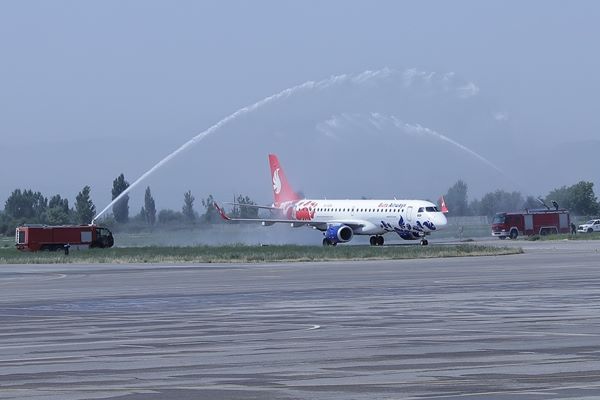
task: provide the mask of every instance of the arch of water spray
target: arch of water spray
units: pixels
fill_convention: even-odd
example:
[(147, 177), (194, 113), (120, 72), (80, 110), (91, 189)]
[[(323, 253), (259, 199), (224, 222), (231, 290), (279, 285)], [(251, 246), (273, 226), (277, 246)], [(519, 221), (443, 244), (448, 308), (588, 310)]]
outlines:
[[(138, 178), (126, 189), (95, 216), (91, 222), (94, 223), (116, 203), (120, 200), (144, 180), (179, 154), (185, 151), (222, 127), (246, 114), (253, 112), (271, 103), (308, 91), (317, 91), (336, 86), (347, 84), (363, 85), (374, 81), (392, 78), (399, 78), (405, 86), (410, 87), (415, 81), (420, 80), (429, 84), (435, 81), (447, 90), (454, 78), (454, 73), (438, 74), (410, 69), (402, 71), (391, 69), (386, 67), (378, 70), (369, 70), (356, 74), (347, 74), (335, 75), (319, 81), (310, 81), (291, 87), (248, 106), (241, 108), (195, 136), (158, 162)], [(477, 94), (476, 86), (470, 82), (465, 85), (455, 87), (458, 96), (462, 98)]]
[(387, 115), (375, 112), (367, 114), (347, 114), (335, 115), (323, 122), (317, 124), (317, 129), (327, 134), (333, 134), (333, 131), (343, 129), (350, 126), (357, 126), (362, 128), (369, 127), (381, 131), (388, 129), (397, 130), (406, 134), (418, 136), (429, 136), (450, 144), (467, 153), (503, 175), (507, 176), (505, 172), (499, 167), (483, 156), (470, 148), (447, 136), (427, 127), (417, 124), (406, 123), (396, 116), (392, 115)]

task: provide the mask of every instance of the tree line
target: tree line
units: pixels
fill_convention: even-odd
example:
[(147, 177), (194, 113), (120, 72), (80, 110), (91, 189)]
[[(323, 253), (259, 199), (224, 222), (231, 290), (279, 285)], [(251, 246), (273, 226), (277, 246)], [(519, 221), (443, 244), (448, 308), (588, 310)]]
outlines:
[[(523, 196), (520, 192), (499, 190), (485, 194), (482, 198), (469, 201), (467, 184), (463, 180), (459, 180), (443, 195), (451, 216), (493, 216), (496, 212), (543, 208), (540, 199), (551, 207), (554, 200), (561, 208), (569, 209), (572, 214), (582, 216), (594, 216), (600, 214), (600, 205), (594, 192), (592, 182), (581, 181), (571, 186), (562, 186), (551, 191), (544, 197)], [(68, 200), (57, 194), (48, 199), (39, 191), (15, 189), (6, 200), (4, 209), (0, 214), (0, 234), (12, 234), (16, 226), (27, 223), (32, 224), (62, 225), (69, 224), (89, 224), (97, 212), (90, 195), (92, 189), (86, 185), (75, 197), (75, 202), (71, 208)], [(113, 206), (113, 213), (101, 222), (106, 225), (113, 226), (125, 225), (132, 222), (139, 226), (213, 224), (222, 221), (213, 205), (214, 199), (212, 195), (200, 200), (203, 209), (203, 213), (198, 213), (194, 207), (196, 200), (191, 191), (184, 192), (181, 211), (166, 209), (158, 210), (149, 185), (144, 193), (144, 204), (137, 214), (130, 217), (129, 206), (129, 195), (125, 196)], [(247, 196), (240, 195), (234, 198), (234, 205), (231, 215), (238, 218), (258, 218), (258, 208), (243, 206), (256, 204)], [(123, 173), (114, 180), (111, 193), (113, 200), (130, 186)]]
[[(77, 195), (71, 208), (68, 199), (56, 194), (48, 199), (39, 191), (15, 189), (6, 200), (3, 211), (0, 211), (0, 234), (9, 235), (14, 233), (15, 227), (24, 224), (45, 224), (49, 225), (90, 224), (96, 213), (96, 208), (91, 198), (91, 186), (85, 186)], [(137, 214), (130, 216), (129, 203), (129, 198), (127, 194), (112, 207), (112, 215), (101, 220), (104, 225), (117, 226), (131, 223), (140, 226), (152, 227), (156, 225), (181, 225), (210, 224), (218, 223), (222, 221), (213, 205), (214, 199), (212, 195), (200, 201), (204, 212), (198, 213), (195, 209), (195, 198), (190, 190), (183, 194), (183, 205), (180, 211), (168, 209), (157, 210), (156, 204), (149, 186), (145, 190), (143, 206)], [(248, 218), (258, 218), (258, 209), (253, 207), (244, 207), (244, 205), (256, 205), (248, 196), (239, 195), (235, 199), (235, 205), (232, 212), (233, 217)], [(113, 182), (113, 186), (111, 192), (113, 200), (129, 187), (129, 182), (125, 179), (124, 174), (120, 174)]]
[(492, 216), (496, 213), (544, 208), (543, 202), (552, 208), (554, 202), (562, 208), (568, 209), (573, 215), (584, 216), (593, 216), (600, 213), (600, 205), (594, 193), (593, 182), (581, 181), (571, 186), (562, 186), (551, 191), (544, 197), (523, 196), (520, 192), (516, 191), (511, 192), (499, 190), (485, 194), (482, 198), (469, 201), (468, 196), (468, 186), (464, 181), (458, 180), (454, 185), (450, 187), (444, 197), (450, 216), (464, 216), (477, 215)]

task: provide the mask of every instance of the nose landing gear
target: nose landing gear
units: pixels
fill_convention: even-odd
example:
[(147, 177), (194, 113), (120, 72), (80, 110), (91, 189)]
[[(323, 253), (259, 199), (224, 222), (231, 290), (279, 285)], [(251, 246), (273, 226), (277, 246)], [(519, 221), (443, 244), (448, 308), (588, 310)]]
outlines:
[(426, 239), (421, 239), (420, 245), (421, 244), (423, 246), (429, 245), (428, 244), (428, 240)]

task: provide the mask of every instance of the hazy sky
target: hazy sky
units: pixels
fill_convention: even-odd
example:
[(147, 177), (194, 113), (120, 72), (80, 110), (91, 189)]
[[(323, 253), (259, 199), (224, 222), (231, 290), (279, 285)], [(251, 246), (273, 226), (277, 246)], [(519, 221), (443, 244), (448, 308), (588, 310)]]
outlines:
[[(217, 1), (18, 1), (0, 1), (0, 154), (3, 166), (0, 173), (0, 205), (16, 187), (41, 190), (47, 197), (60, 192), (73, 202), (76, 192), (89, 183), (98, 210), (108, 203), (113, 179), (122, 171), (130, 182), (184, 142), (239, 109), (302, 82), (326, 80), (329, 76), (387, 68), (395, 73), (385, 77), (304, 92), (266, 106), (223, 128), (181, 156), (131, 193), (131, 214), (138, 212), (146, 185), (152, 187), (158, 207), (181, 208), (183, 193), (190, 188), (198, 199), (212, 193), (219, 199), (229, 200), (233, 193), (245, 193), (261, 202), (271, 202), (267, 152), (279, 152), (291, 182), (312, 197), (436, 197), (461, 177), (469, 184), (472, 198), (498, 188), (538, 195), (556, 187), (590, 179), (599, 185), (600, 122), (598, 118), (600, 3), (595, 1)], [(506, 171), (504, 175), (463, 149), (430, 135), (417, 135), (427, 129), (453, 140)], [(418, 80), (406, 85), (407, 71), (413, 71)], [(373, 114), (383, 115), (384, 128), (373, 120)]]

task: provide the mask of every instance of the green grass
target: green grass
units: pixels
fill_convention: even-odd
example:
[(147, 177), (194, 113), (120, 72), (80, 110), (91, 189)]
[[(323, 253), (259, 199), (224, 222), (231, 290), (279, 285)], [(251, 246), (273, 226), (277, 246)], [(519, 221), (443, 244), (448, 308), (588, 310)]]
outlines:
[(152, 247), (74, 250), (67, 256), (60, 252), (47, 252), (25, 253), (12, 249), (0, 249), (0, 264), (43, 264), (66, 263), (113, 263), (117, 264), (158, 263), (246, 263), (316, 261), (405, 259), (474, 256), (491, 256), (523, 253), (521, 248), (491, 247), (466, 244), (454, 246), (391, 246), (381, 247), (359, 246), (342, 246), (332, 247), (287, 245), (283, 246), (245, 246), (241, 245), (225, 246), (171, 247)]
[(4, 236), (0, 235), (0, 249), (5, 248), (10, 248), (14, 247), (15, 241), (15, 240), (14, 236)]
[(532, 241), (543, 240), (541, 241), (562, 240), (600, 240), (600, 232), (595, 232), (591, 233), (577, 233), (576, 235), (566, 234), (544, 235), (546, 236), (534, 235), (526, 237), (526, 240)]

